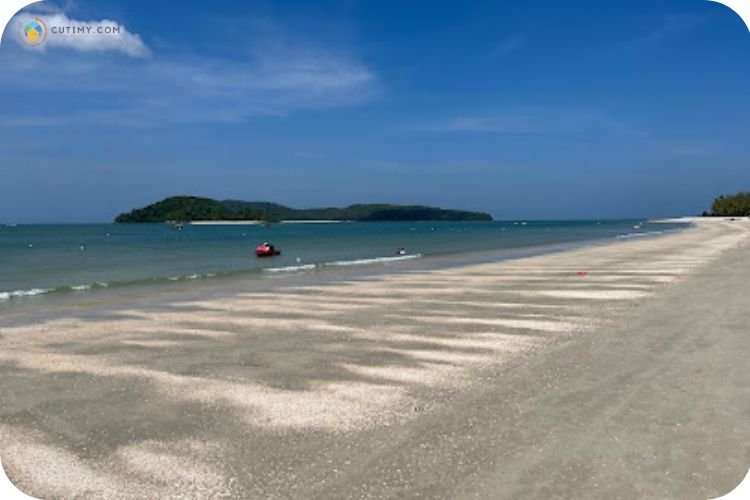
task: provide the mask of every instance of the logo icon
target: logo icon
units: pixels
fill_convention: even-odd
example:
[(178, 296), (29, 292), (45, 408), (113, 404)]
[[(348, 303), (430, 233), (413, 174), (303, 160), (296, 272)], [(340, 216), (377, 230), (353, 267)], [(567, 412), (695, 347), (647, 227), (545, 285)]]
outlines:
[(32, 46), (38, 46), (45, 42), (48, 33), (47, 26), (41, 18), (37, 17), (35, 19), (28, 22), (21, 27), (21, 40), (26, 44)]

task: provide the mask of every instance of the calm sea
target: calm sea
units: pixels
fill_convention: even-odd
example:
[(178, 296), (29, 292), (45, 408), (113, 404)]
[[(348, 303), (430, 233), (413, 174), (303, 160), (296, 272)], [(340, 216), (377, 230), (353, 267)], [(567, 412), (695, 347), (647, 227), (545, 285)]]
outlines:
[[(295, 273), (323, 272), (347, 266), (384, 266), (393, 261), (475, 252), (543, 247), (556, 244), (632, 237), (678, 229), (684, 225), (628, 220), (624, 221), (443, 222), (275, 224), (269, 227), (247, 225), (219, 226), (187, 225), (180, 232), (167, 225), (35, 225), (0, 226), (0, 302), (7, 305), (41, 295), (90, 293), (98, 289), (197, 280), (217, 280), (229, 276), (265, 277)], [(262, 241), (270, 241), (282, 250), (282, 256), (268, 259), (256, 259), (254, 248)], [(406, 248), (407, 256), (395, 256), (396, 249)]]

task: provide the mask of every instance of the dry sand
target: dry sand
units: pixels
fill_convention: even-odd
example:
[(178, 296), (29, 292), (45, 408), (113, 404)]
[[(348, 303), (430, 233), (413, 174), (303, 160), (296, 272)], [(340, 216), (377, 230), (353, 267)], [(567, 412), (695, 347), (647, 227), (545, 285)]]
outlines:
[(748, 301), (750, 221), (701, 220), (683, 232), (510, 261), (376, 276), (354, 280), (281, 286), (272, 291), (241, 292), (219, 299), (169, 301), (145, 307), (140, 301), (92, 314), (83, 307), (50, 317), (0, 323), (0, 455), (10, 478), (28, 494), (44, 498), (705, 498), (728, 492), (750, 467), (750, 380), (738, 364), (750, 354)]

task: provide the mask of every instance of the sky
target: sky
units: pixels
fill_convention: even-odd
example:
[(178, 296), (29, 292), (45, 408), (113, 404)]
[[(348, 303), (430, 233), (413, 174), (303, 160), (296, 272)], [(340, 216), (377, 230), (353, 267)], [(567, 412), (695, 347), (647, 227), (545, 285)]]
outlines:
[[(273, 201), (301, 208), (371, 202), (422, 204), (489, 212), (499, 219), (593, 219), (693, 215), (708, 209), (714, 197), (750, 188), (750, 33), (739, 17), (725, 6), (703, 0), (511, 1), (262, 1), (58, 0), (29, 6), (16, 16), (5, 32), (0, 49), (0, 223), (108, 222), (118, 213), (174, 195)], [(52, 25), (98, 26), (105, 22), (122, 27), (119, 37), (49, 37), (43, 45), (31, 48), (20, 41), (19, 28), (36, 15)]]

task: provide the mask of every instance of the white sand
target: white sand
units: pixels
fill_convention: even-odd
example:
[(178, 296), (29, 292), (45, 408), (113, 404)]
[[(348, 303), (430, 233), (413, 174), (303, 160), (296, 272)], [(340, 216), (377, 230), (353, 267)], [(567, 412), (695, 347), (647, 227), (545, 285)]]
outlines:
[[(245, 293), (219, 300), (194, 301), (184, 305), (202, 308), (195, 311), (132, 308), (118, 311), (124, 317), (89, 320), (71, 317), (2, 328), (0, 365), (39, 377), (27, 389), (41, 406), (49, 396), (44, 385), (59, 375), (78, 375), (127, 388), (143, 382), (166, 404), (197, 404), (229, 412), (250, 430), (352, 432), (411, 418), (424, 388), (437, 391), (470, 383), (477, 370), (529, 355), (549, 342), (568, 337), (585, 328), (605, 323), (622, 309), (647, 298), (718, 259), (725, 250), (748, 243), (750, 223), (700, 219), (691, 229), (654, 238), (631, 240), (550, 255), (458, 268), (380, 276), (366, 280), (282, 289), (261, 294)], [(146, 435), (115, 451), (108, 466), (96, 471), (68, 451), (45, 443), (44, 435), (35, 430), (7, 425), (0, 427), (4, 462), (15, 479), (39, 492), (56, 492), (64, 496), (84, 495), (90, 489), (105, 493), (121, 489), (134, 474), (153, 487), (156, 496), (191, 483), (194, 490), (221, 497), (231, 480), (201, 461), (202, 447), (185, 453), (186, 440), (163, 442)], [(132, 419), (143, 418), (133, 406)]]

